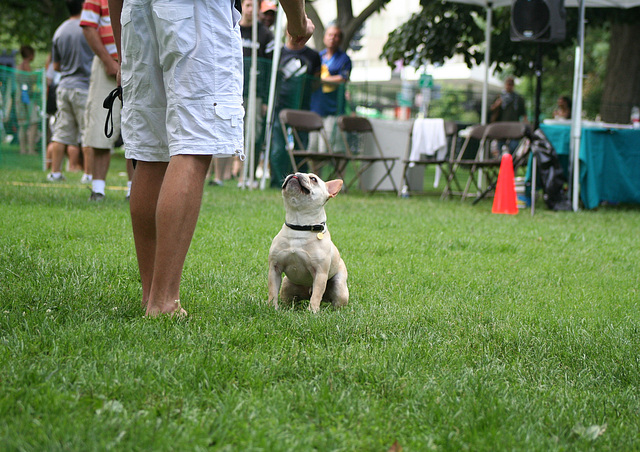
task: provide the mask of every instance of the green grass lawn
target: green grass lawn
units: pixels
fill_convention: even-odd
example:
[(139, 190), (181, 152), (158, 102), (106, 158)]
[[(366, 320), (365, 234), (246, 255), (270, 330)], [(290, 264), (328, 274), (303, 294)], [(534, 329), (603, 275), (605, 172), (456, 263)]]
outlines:
[(277, 312), (267, 305), (267, 252), (285, 217), (279, 191), (243, 191), (230, 187), (206, 187), (199, 222), (185, 267), (180, 299), (189, 313), (188, 320), (144, 319), (127, 203), (122, 188), (126, 183), (122, 158), (116, 158), (109, 177), (107, 199), (102, 205), (88, 203), (89, 190), (78, 185), (80, 174), (70, 174), (65, 185), (44, 184), (45, 172), (0, 168), (0, 450), (139, 450), (386, 451), (396, 440), (404, 451), (515, 450), (640, 450), (640, 353), (640, 208), (610, 207), (576, 213), (547, 211), (540, 201), (534, 218), (526, 211), (514, 216), (491, 214), (490, 199), (475, 205), (431, 196), (400, 199), (392, 194), (341, 194), (327, 204), (328, 225), (349, 271), (350, 304), (338, 312), (326, 305), (314, 316), (302, 306)]

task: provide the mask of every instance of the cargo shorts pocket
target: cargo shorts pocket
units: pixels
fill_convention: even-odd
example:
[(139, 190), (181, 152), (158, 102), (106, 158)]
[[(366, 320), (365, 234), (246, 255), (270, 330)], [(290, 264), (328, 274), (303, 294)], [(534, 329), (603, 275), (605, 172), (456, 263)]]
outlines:
[(155, 4), (153, 9), (160, 22), (156, 28), (160, 51), (160, 61), (164, 62), (173, 55), (177, 56), (186, 54), (195, 48), (197, 39), (196, 26), (194, 18), (194, 5), (176, 5), (169, 3)]
[(243, 127), (244, 109), (241, 105), (229, 104), (225, 104), (217, 103), (214, 107), (216, 116), (224, 120), (229, 125), (232, 127)]
[(141, 51), (141, 39), (136, 35), (132, 18), (132, 14), (133, 14), (131, 5), (124, 4), (121, 14), (121, 26), (122, 48), (125, 60), (132, 59), (137, 59)]

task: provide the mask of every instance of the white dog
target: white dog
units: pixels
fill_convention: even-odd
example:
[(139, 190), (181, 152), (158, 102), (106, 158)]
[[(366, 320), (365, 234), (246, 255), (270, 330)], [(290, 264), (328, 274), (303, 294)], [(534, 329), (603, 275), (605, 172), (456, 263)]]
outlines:
[(272, 242), (269, 253), (269, 267), (268, 282), (269, 302), (278, 308), (278, 294), (281, 301), (290, 303), (296, 300), (310, 300), (309, 311), (318, 312), (322, 300), (331, 302), (334, 307), (340, 307), (348, 304), (349, 292), (347, 286), (347, 268), (332, 240), (326, 225), (326, 215), (324, 206), (329, 199), (337, 195), (343, 184), (342, 180), (333, 180), (325, 183), (315, 174), (296, 173), (288, 176), (282, 186), (282, 191), (286, 213), (284, 225)]

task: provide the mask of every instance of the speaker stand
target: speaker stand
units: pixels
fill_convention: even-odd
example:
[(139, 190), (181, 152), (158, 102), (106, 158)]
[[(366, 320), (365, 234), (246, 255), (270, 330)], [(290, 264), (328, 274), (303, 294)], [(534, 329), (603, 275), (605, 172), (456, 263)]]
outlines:
[(539, 125), (541, 112), (540, 111), (540, 103), (542, 88), (542, 74), (543, 70), (542, 63), (542, 44), (537, 42), (537, 47), (536, 60), (534, 66), (534, 71), (536, 78), (536, 91), (535, 96), (534, 119), (534, 130), (538, 129)]

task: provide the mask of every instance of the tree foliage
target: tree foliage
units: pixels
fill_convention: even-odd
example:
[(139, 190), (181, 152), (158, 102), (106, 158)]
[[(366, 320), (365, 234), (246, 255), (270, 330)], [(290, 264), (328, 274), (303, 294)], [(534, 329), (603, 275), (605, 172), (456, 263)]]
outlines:
[(2, 13), (2, 33), (0, 33), (0, 47), (17, 47), (24, 44), (28, 44), (38, 49), (49, 49), (53, 34), (58, 25), (68, 17), (68, 11), (64, 0), (3, 0), (1, 9)]
[[(456, 54), (461, 55), (468, 66), (481, 63), (484, 59), (485, 49), (485, 11), (482, 7), (439, 0), (421, 0), (422, 10), (411, 17), (407, 22), (390, 34), (388, 40), (383, 49), (382, 57), (393, 67), (399, 61), (417, 67), (427, 63), (442, 63)], [(491, 60), (497, 64), (498, 72), (508, 66), (517, 75), (522, 75), (528, 71), (538, 52), (538, 46), (531, 43), (510, 42), (510, 12), (508, 7), (493, 10)], [(548, 59), (557, 60), (562, 45), (543, 44), (541, 50)], [(575, 36), (575, 27), (568, 26), (567, 36)], [(566, 46), (571, 40), (566, 40)]]
[[(422, 10), (391, 34), (383, 49), (382, 56), (392, 68), (399, 62), (417, 67), (430, 63), (442, 63), (456, 54), (462, 55), (468, 67), (484, 60), (485, 44), (485, 8), (439, 0), (421, 0)], [(640, 58), (634, 44), (640, 31), (640, 7), (624, 10), (608, 8), (587, 8), (587, 30), (604, 27), (619, 31), (610, 34), (609, 48), (614, 49), (617, 57), (608, 59), (605, 70), (593, 69), (599, 77), (586, 88), (596, 92), (602, 92), (601, 104), (609, 108), (601, 110), (603, 121), (628, 122), (630, 106), (640, 102)], [(567, 38), (560, 44), (544, 44), (510, 41), (510, 8), (498, 8), (493, 11), (490, 60), (497, 65), (497, 72), (507, 69), (516, 76), (531, 75), (539, 51), (543, 57), (543, 67), (548, 71), (558, 67), (576, 44), (578, 13), (576, 8), (567, 8)], [(603, 74), (606, 74), (606, 85), (602, 88)], [(572, 81), (572, 71), (564, 76)]]

